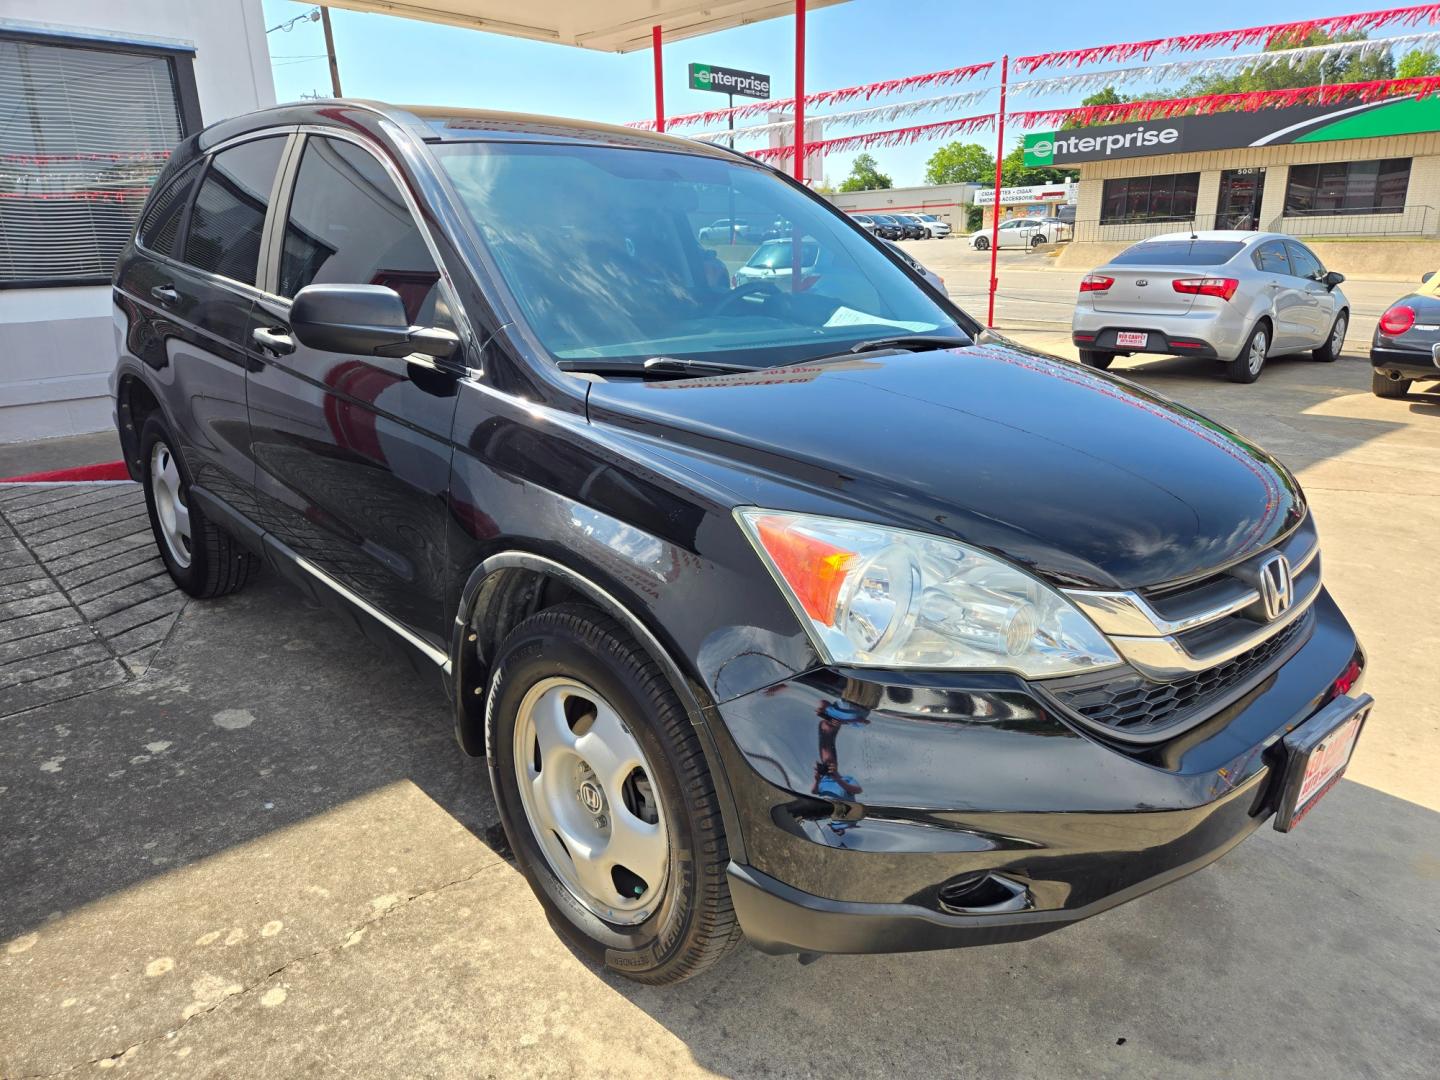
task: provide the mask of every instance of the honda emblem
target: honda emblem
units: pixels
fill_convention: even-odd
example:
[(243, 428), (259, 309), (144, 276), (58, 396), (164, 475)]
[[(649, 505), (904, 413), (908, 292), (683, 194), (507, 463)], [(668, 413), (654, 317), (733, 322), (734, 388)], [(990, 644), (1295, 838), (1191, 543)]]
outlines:
[(1259, 566), (1258, 574), (1260, 595), (1267, 619), (1272, 621), (1280, 617), (1291, 607), (1294, 598), (1292, 569), (1288, 560), (1283, 554), (1274, 554)]

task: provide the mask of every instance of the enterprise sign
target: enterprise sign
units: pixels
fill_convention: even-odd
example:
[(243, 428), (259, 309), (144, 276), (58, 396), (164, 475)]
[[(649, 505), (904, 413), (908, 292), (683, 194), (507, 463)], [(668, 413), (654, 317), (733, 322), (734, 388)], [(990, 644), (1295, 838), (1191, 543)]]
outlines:
[(1027, 134), (1024, 141), (1024, 163), (1028, 166), (1057, 166), (1113, 159), (1296, 143), (1347, 140), (1440, 131), (1440, 99), (1405, 97), (1370, 103), (1323, 106), (1314, 105), (1190, 116)]
[(690, 63), (689, 68), (689, 88), (699, 90), (705, 90), (761, 99), (769, 99), (771, 95), (771, 77), (767, 75), (700, 63)]

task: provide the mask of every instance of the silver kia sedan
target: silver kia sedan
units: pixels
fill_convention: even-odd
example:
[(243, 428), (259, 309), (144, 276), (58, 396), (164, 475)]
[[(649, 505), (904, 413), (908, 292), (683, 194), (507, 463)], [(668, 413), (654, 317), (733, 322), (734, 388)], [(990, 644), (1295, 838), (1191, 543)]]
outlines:
[(1106, 369), (1115, 356), (1142, 353), (1201, 356), (1221, 361), (1231, 381), (1255, 382), (1269, 356), (1310, 351), (1318, 361), (1334, 361), (1343, 347), (1350, 314), (1348, 301), (1339, 287), (1345, 276), (1327, 270), (1307, 246), (1283, 234), (1233, 231), (1201, 231), (1158, 235), (1137, 243), (1082, 279), (1072, 321), (1072, 339), (1084, 364)]

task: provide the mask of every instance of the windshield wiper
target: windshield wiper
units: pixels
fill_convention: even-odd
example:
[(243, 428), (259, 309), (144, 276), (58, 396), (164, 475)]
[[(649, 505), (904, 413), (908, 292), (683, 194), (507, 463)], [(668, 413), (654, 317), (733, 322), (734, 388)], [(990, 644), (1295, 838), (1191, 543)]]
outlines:
[(560, 360), (556, 362), (559, 369), (564, 371), (594, 374), (688, 375), (725, 374), (755, 371), (759, 369), (750, 365), (660, 356), (656, 356), (639, 363), (633, 361), (600, 359), (588, 360)]
[(872, 339), (859, 342), (849, 348), (848, 352), (853, 354), (887, 350), (902, 350), (917, 351), (929, 349), (971, 347), (974, 343), (969, 337), (957, 335), (928, 334), (909, 335)]

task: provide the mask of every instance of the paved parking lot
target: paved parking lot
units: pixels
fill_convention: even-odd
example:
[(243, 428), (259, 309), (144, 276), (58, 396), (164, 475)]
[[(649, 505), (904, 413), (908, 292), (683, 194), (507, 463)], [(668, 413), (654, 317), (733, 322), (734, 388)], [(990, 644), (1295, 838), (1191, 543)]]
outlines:
[[(0, 488), (0, 1076), (37, 1078), (119, 1067), (146, 1076), (912, 1076), (1431, 1077), (1440, 1029), (1440, 707), (1435, 700), (1436, 584), (1426, 567), (1440, 526), (1440, 395), (1382, 402), (1368, 394), (1369, 365), (1350, 357), (1334, 365), (1277, 360), (1255, 386), (1229, 385), (1196, 360), (1121, 361), (1116, 368), (1235, 427), (1277, 453), (1298, 470), (1318, 515), (1329, 583), (1372, 653), (1368, 688), (1380, 701), (1348, 778), (1292, 836), (1262, 830), (1218, 864), (1161, 892), (1044, 939), (987, 949), (912, 956), (826, 959), (807, 967), (742, 948), (709, 977), (663, 991), (635, 987), (588, 966), (557, 941), (502, 849), (483, 764), (459, 754), (437, 689), (269, 575), (222, 602), (181, 604), (150, 553), (136, 488)], [(1023, 340), (1064, 351), (1063, 337), (1034, 333)]]

